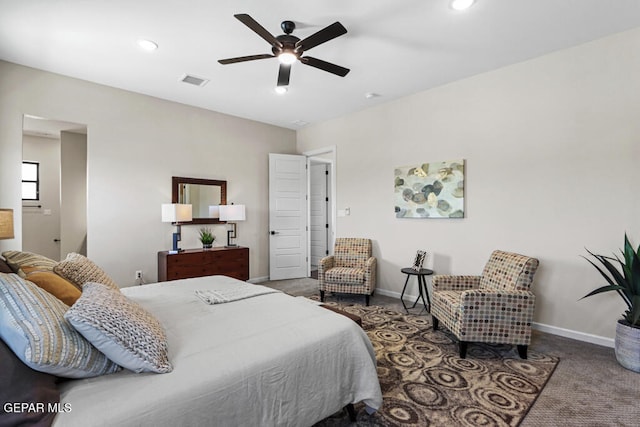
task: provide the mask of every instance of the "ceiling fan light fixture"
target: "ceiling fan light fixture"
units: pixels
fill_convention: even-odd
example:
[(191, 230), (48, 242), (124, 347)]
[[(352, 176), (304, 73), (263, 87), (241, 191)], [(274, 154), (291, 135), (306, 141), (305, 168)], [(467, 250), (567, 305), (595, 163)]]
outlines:
[(298, 58), (295, 54), (289, 51), (284, 51), (278, 55), (278, 60), (281, 64), (290, 65), (294, 63)]
[(450, 4), (452, 9), (460, 11), (465, 10), (471, 7), (475, 2), (475, 0), (452, 0)]

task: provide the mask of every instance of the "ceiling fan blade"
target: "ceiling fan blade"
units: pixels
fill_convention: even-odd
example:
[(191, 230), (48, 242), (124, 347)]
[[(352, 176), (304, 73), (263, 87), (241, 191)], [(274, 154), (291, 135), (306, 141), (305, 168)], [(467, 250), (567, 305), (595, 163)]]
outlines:
[(284, 64), (280, 64), (278, 77), (278, 81), (277, 86), (288, 86), (289, 84), (291, 68), (291, 65)]
[(338, 65), (327, 62), (316, 58), (306, 56), (299, 58), (302, 63), (334, 74), (343, 77), (349, 73), (350, 69), (345, 68)]
[(254, 55), (239, 57), (224, 59), (218, 60), (219, 63), (225, 65), (235, 63), (255, 60), (271, 58), (275, 57), (274, 55), (268, 54), (260, 54), (258, 55)]
[(307, 51), (314, 47), (340, 36), (347, 33), (346, 29), (340, 22), (336, 22), (332, 24), (306, 38), (297, 42), (296, 47), (300, 47), (303, 51)]
[(279, 41), (268, 31), (250, 16), (247, 14), (235, 14), (234, 17), (235, 17), (252, 30), (274, 47), (282, 48), (282, 43)]

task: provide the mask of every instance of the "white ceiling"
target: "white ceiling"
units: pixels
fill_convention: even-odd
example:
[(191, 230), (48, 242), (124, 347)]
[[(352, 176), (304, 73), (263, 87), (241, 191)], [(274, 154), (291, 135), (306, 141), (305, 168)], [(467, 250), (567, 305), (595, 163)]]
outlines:
[[(479, 0), (466, 12), (452, 11), (447, 0), (325, 0), (321, 1), (247, 0), (226, 1), (202, 0), (0, 0), (0, 59), (98, 83), (293, 129), (362, 109), (453, 81), (622, 31), (640, 26), (640, 0)], [(232, 16), (238, 13), (247, 13), (274, 35), (282, 34), (280, 21), (291, 20), (298, 25), (294, 35), (303, 38), (339, 20), (349, 33), (314, 48), (310, 55), (352, 69), (344, 78), (298, 63), (293, 65), (289, 92), (283, 96), (274, 94), (278, 69), (277, 59), (270, 59), (227, 65), (218, 64), (217, 59), (271, 52), (269, 44)], [(139, 49), (135, 41), (142, 37), (157, 41), (160, 49), (150, 54)], [(211, 80), (204, 88), (179, 81), (185, 73)], [(365, 98), (366, 93), (376, 93), (379, 97)]]

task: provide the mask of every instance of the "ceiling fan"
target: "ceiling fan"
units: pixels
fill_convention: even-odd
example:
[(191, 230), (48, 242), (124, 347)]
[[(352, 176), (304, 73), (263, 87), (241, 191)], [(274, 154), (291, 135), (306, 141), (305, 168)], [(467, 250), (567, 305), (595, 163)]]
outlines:
[(347, 33), (346, 29), (340, 22), (336, 22), (302, 40), (291, 34), (295, 28), (295, 23), (289, 20), (281, 22), (281, 27), (285, 34), (275, 37), (250, 16), (246, 14), (236, 14), (235, 17), (269, 43), (272, 47), (272, 54), (262, 54), (238, 57), (218, 60), (219, 63), (224, 65), (248, 61), (277, 57), (280, 63), (278, 77), (277, 86), (287, 86), (290, 80), (291, 64), (298, 60), (302, 63), (342, 77), (346, 76), (351, 70), (313, 57), (303, 56), (303, 53), (321, 44)]

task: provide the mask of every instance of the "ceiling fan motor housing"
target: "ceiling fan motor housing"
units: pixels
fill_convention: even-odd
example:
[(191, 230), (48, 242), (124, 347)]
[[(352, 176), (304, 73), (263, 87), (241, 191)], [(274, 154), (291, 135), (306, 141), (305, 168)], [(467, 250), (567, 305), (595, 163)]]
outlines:
[(302, 54), (302, 50), (300, 48), (296, 48), (296, 43), (300, 40), (298, 37), (288, 34), (284, 34), (276, 37), (276, 38), (282, 45), (282, 47), (273, 46), (272, 49), (273, 54), (277, 56), (281, 53), (287, 51), (292, 53), (298, 57)]

